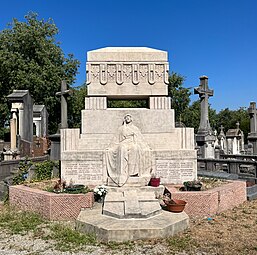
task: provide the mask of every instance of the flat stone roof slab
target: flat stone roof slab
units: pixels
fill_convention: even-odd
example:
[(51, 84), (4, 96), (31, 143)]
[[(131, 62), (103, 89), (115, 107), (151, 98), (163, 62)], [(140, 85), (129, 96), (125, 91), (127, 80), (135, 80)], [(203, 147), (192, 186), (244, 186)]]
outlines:
[(107, 48), (102, 48), (90, 51), (87, 54), (87, 61), (89, 62), (94, 61), (92, 62), (113, 61), (117, 62), (122, 61), (126, 61), (139, 62), (143, 61), (152, 62), (159, 62), (168, 61), (168, 53), (165, 51), (155, 49), (146, 47), (105, 47)]

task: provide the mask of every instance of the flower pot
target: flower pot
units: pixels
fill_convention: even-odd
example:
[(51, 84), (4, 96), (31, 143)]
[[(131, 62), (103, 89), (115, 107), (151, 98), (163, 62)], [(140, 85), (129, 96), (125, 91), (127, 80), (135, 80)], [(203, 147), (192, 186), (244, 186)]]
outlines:
[(95, 195), (94, 198), (95, 202), (99, 203), (103, 203), (104, 199), (105, 196), (103, 196)]
[(150, 186), (154, 187), (158, 187), (160, 184), (160, 178), (151, 178), (150, 181)]
[(200, 186), (186, 186), (186, 190), (189, 191), (200, 191), (202, 186), (198, 185)]
[(71, 187), (67, 187), (66, 190), (67, 193), (82, 193), (83, 189), (84, 191), (85, 185), (80, 184), (76, 184)]
[(183, 211), (187, 202), (183, 200), (173, 199), (171, 199), (173, 200), (168, 202), (166, 201), (165, 200), (166, 207), (168, 211), (176, 213), (179, 213)]

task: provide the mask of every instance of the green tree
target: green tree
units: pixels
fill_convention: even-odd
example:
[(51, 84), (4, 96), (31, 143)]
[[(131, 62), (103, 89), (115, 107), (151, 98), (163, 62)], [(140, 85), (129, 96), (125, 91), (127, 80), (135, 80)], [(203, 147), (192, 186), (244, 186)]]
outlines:
[(173, 71), (169, 77), (168, 91), (168, 95), (171, 97), (172, 107), (175, 111), (176, 121), (184, 121), (182, 117), (182, 113), (188, 108), (190, 101), (190, 94), (191, 96), (190, 88), (184, 88), (183, 85), (184, 80), (185, 82), (185, 77), (180, 75)]
[[(198, 101), (195, 101), (187, 108), (185, 110), (182, 114), (182, 118), (184, 123), (187, 127), (193, 127), (195, 132), (196, 133), (197, 133), (200, 123), (201, 114), (200, 101), (201, 100), (196, 100)], [(209, 105), (209, 117), (210, 127), (211, 125), (212, 129), (216, 129), (216, 121), (217, 117), (216, 110), (215, 110)]]
[(81, 85), (83, 86), (73, 87), (72, 90), (72, 94), (68, 101), (68, 117), (69, 127), (77, 128), (80, 127), (81, 123), (81, 109), (82, 111), (85, 107), (85, 98), (87, 94), (87, 88), (85, 84)]
[(75, 59), (72, 54), (68, 54), (68, 57), (65, 56), (60, 46), (55, 37), (58, 33), (58, 30), (52, 19), (44, 20), (38, 20), (38, 15), (34, 13), (30, 13), (25, 16), (26, 21), (22, 22), (14, 19), (7, 29), (0, 32), (0, 89), (1, 93), (0, 112), (0, 127), (2, 127), (9, 117), (10, 108), (9, 108), (6, 96), (11, 93), (13, 89), (25, 89), (29, 90), (36, 104), (45, 104), (49, 113), (49, 132), (56, 132), (57, 125), (60, 121), (60, 101), (56, 98), (55, 93), (60, 90), (61, 80), (65, 79), (70, 86), (73, 83), (79, 66), (79, 61)]
[(227, 108), (224, 109), (220, 111), (217, 115), (217, 117), (216, 128), (220, 128), (221, 125), (223, 125), (224, 129), (225, 132), (232, 128), (233, 129), (237, 128), (236, 127), (236, 122), (238, 121), (240, 124), (240, 128), (243, 132), (246, 138), (250, 130), (250, 121), (248, 113), (246, 108), (245, 107), (241, 107), (237, 110), (230, 110)]

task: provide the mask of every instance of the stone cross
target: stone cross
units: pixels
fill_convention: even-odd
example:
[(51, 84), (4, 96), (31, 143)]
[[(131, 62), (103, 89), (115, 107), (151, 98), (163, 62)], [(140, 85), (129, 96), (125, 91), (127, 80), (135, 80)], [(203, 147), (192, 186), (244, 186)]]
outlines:
[(57, 92), (56, 95), (57, 96), (61, 96), (61, 128), (68, 128), (67, 113), (67, 98), (71, 93), (72, 92), (68, 89), (67, 88), (67, 84), (65, 80), (63, 80), (61, 84), (61, 92)]
[(208, 77), (206, 76), (201, 76), (200, 79), (200, 85), (196, 88), (194, 90), (194, 94), (199, 94), (201, 105), (201, 117), (200, 124), (198, 132), (201, 131), (209, 131), (211, 128), (209, 123), (208, 108), (208, 98), (212, 96), (213, 96), (213, 90), (209, 89), (208, 86)]
[(223, 124), (222, 126), (221, 124), (220, 129), (220, 135), (221, 135), (225, 136)]
[(250, 116), (250, 133), (257, 133), (257, 115), (256, 102), (250, 102), (250, 107), (248, 108), (248, 112)]

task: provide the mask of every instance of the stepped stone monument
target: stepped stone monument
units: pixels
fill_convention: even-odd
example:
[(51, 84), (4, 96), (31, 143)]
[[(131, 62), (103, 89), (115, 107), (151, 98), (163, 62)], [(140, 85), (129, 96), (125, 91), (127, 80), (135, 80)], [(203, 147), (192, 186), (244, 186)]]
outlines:
[[(152, 172), (161, 177), (162, 184), (173, 183), (179, 183), (197, 178), (196, 152), (194, 148), (194, 133), (192, 128), (175, 128), (174, 111), (171, 107), (171, 101), (168, 95), (168, 83), (169, 69), (167, 52), (143, 47), (127, 48), (122, 47), (118, 48), (109, 47), (88, 52), (87, 57), (87, 81), (88, 95), (85, 99), (85, 108), (82, 112), (82, 121), (81, 134), (79, 129), (61, 129), (61, 173), (64, 180), (89, 185), (107, 184), (115, 186), (132, 185), (132, 183), (138, 183), (146, 185)], [(149, 103), (149, 108), (107, 108), (107, 101), (111, 99), (147, 99)], [(115, 175), (118, 171), (123, 172), (119, 176)], [(124, 166), (128, 161), (128, 167)], [(126, 118), (130, 119), (128, 124)]]
[[(159, 238), (173, 235), (187, 228), (189, 223), (188, 217), (184, 212), (176, 215), (163, 210), (156, 196), (163, 194), (164, 185), (156, 188), (147, 186), (152, 173), (161, 177), (162, 184), (179, 183), (197, 178), (197, 172), (196, 152), (194, 148), (194, 133), (192, 128), (175, 128), (174, 111), (171, 107), (167, 84), (169, 72), (167, 52), (143, 47), (127, 48), (114, 48), (110, 47), (91, 51), (87, 55), (87, 81), (88, 95), (85, 99), (85, 108), (82, 112), (82, 123), (81, 134), (79, 129), (61, 129), (61, 176), (67, 181), (89, 185), (106, 184), (108, 191), (102, 208), (81, 212), (76, 222), (76, 228), (82, 232), (95, 233), (100, 240), (107, 241), (122, 241), (142, 239)], [(113, 99), (129, 99), (148, 100), (149, 108), (107, 108), (108, 101)]]

